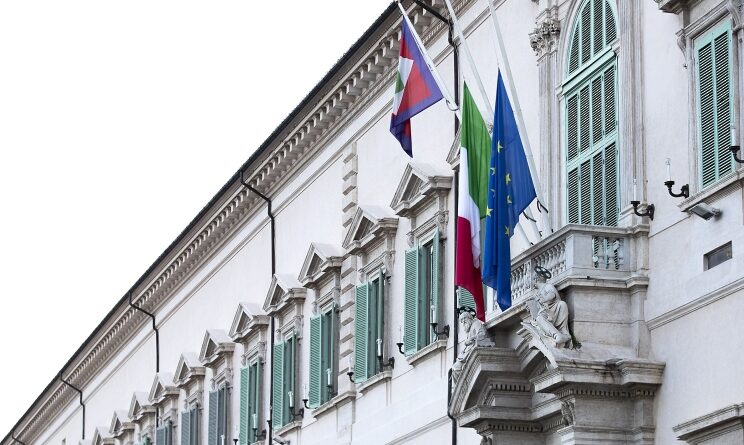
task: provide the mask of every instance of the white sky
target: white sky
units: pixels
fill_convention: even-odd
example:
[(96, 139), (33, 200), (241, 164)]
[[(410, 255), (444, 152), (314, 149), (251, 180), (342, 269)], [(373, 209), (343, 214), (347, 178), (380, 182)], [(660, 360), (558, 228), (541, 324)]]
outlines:
[(101, 319), (237, 169), (389, 4), (389, 0), (240, 1), (130, 0), (125, 2), (37, 0), (0, 2), (0, 233), (3, 237), (0, 258), (0, 339), (0, 380), (3, 384), (3, 401), (0, 405), (0, 439), (6, 434)]

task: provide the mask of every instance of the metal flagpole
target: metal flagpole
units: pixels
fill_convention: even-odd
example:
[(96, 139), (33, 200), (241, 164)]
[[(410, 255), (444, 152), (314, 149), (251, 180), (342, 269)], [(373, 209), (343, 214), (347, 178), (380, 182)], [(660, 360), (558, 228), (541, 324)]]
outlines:
[[(493, 124), (492, 120), (494, 115), (494, 111), (484, 87), (478, 71), (468, 47), (464, 34), (451, 4), (450, 0), (444, 0), (446, 5), (455, 30), (463, 48), (472, 72), (474, 76), (480, 92), (486, 105), (489, 116), (486, 122)], [(523, 241), (529, 246), (533, 244), (527, 235), (520, 222), (517, 222), (516, 229)], [(532, 229), (536, 232), (538, 239), (540, 239), (539, 232), (536, 226)], [(535, 221), (531, 221), (533, 225)]]
[(400, 1), (396, 2), (402, 14), (403, 18), (406, 22), (418, 46), (431, 73), (441, 92), (449, 110), (454, 112), (460, 120), (461, 118), (460, 108), (453, 99), (448, 89), (442, 80), (435, 65), (429, 56), (424, 45), (414, 27)]
[[(535, 164), (520, 105), (515, 87), (511, 81), (512, 75), (499, 24), (496, 16), (496, 12), (492, 0), (486, 0), (488, 4), (490, 14), (495, 31), (497, 47), (497, 55), (505, 72), (505, 80), (516, 117), (518, 129), (522, 137), (529, 168), (536, 190), (538, 206), (542, 206), (545, 212), (540, 212), (543, 225), (552, 233), (553, 229), (548, 216), (544, 198), (542, 194), (542, 188)], [(528, 217), (534, 219), (531, 212), (528, 207), (525, 212)], [(450, 0), (445, 0), (448, 4)]]

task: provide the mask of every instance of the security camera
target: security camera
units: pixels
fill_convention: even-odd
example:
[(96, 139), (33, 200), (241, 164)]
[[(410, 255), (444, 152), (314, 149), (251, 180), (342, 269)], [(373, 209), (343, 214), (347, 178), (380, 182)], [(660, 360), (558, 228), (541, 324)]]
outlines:
[(710, 220), (711, 218), (720, 216), (721, 212), (720, 210), (709, 205), (703, 202), (702, 202), (695, 205), (689, 209), (689, 212), (698, 216), (706, 220)]

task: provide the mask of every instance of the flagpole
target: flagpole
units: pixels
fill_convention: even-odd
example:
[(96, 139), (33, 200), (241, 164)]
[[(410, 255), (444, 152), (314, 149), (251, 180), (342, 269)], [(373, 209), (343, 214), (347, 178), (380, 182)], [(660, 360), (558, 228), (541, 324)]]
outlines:
[[(512, 75), (499, 24), (496, 16), (496, 12), (492, 0), (486, 0), (488, 4), (490, 14), (495, 31), (497, 47), (497, 56), (501, 62), (505, 72), (505, 83), (508, 88), (511, 101), (516, 116), (516, 120), (519, 132), (522, 138), (529, 169), (536, 189), (536, 193), (538, 202), (538, 206), (542, 205), (546, 212), (540, 212), (543, 225), (553, 232), (553, 227), (547, 214), (546, 202), (543, 196), (541, 183), (534, 162), (534, 160), (520, 105), (515, 87), (511, 81)], [(532, 214), (528, 207), (525, 211), (526, 215), (534, 221)], [(449, 0), (444, 1), (449, 5)]]
[(439, 74), (437, 69), (429, 55), (414, 26), (408, 16), (400, 1), (398, 0), (397, 4), (402, 14), (403, 18), (407, 24), (415, 40), (417, 45), (421, 51), (424, 60), (433, 76), (434, 80), (441, 92), (449, 110), (455, 113), (459, 120), (461, 119), (461, 115), (459, 107), (453, 99), (448, 89)]
[[(448, 10), (455, 31), (460, 41), (475, 79), (478, 87), (486, 106), (488, 114), (487, 123), (493, 124), (494, 111), (484, 87), (480, 76), (475, 64), (464, 34), (455, 13), (450, 0), (444, 0)], [(527, 246), (533, 245), (522, 226), (520, 222), (517, 222), (517, 231)], [(540, 238), (539, 231), (536, 226), (533, 228), (539, 241)]]
[(451, 4), (450, 0), (444, 0), (448, 10), (455, 31), (460, 41), (477, 85), (485, 104), (488, 114), (486, 121), (491, 124), (493, 123), (494, 110), (489, 99), (482, 82), (463, 32), (460, 26)]

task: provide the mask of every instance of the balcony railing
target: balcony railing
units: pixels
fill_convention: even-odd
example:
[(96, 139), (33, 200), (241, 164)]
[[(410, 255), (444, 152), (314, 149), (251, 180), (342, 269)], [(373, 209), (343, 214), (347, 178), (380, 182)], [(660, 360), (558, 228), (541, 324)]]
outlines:
[(643, 255), (639, 255), (639, 251), (646, 245), (642, 242), (638, 242), (638, 238), (645, 238), (646, 228), (628, 228), (569, 224), (529, 248), (513, 259), (511, 280), (512, 300), (515, 303), (525, 298), (534, 290), (535, 278), (535, 268), (540, 266), (550, 271), (552, 275), (551, 282), (560, 288), (563, 282), (571, 278), (608, 279), (627, 279), (631, 273), (643, 267)]

